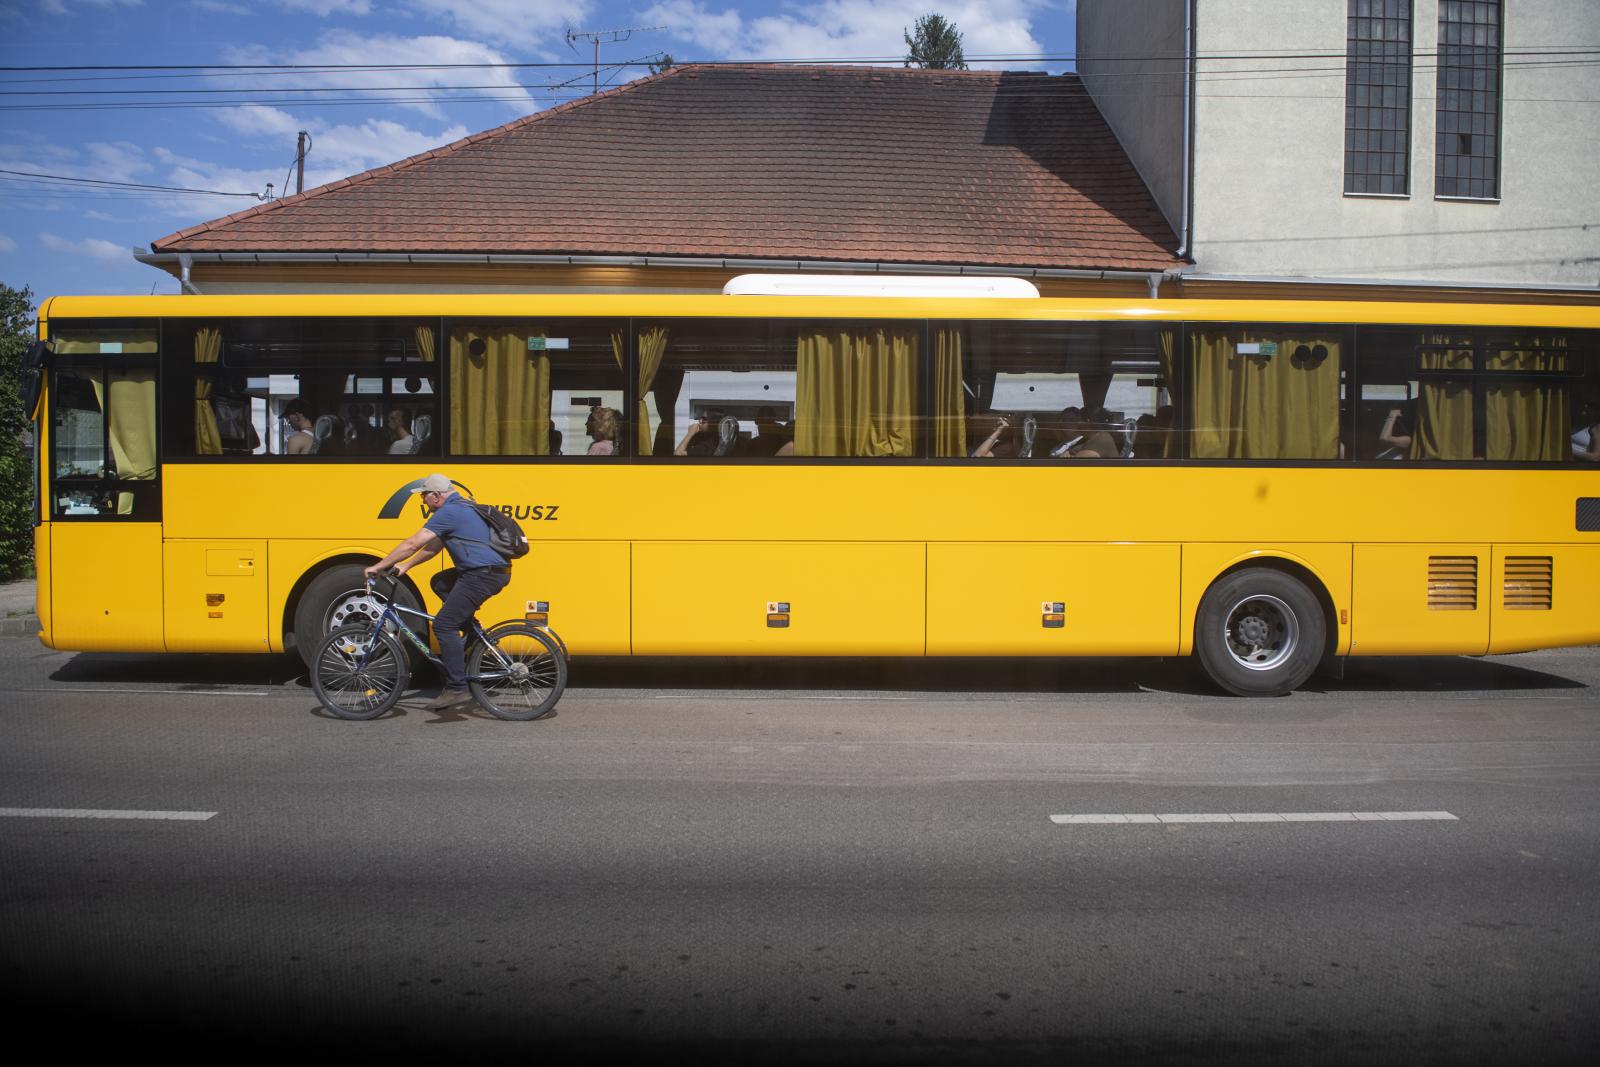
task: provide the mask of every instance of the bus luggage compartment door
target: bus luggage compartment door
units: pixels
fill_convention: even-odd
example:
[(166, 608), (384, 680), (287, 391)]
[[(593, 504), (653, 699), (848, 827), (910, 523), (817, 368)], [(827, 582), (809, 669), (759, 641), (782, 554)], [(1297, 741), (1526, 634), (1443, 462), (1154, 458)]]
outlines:
[(1352, 655), (1484, 654), (1488, 648), (1490, 612), (1488, 606), (1490, 550), (1486, 544), (1355, 544), (1353, 554), (1353, 582)]
[(633, 652), (639, 655), (922, 655), (924, 648), (925, 546), (921, 543), (858, 543), (646, 542), (633, 545)]
[(977, 655), (1171, 655), (1177, 653), (1179, 636), (1180, 549), (1174, 544), (1013, 543), (983, 542), (928, 545), (928, 655)]
[(267, 615), (267, 558), (265, 541), (200, 541), (172, 540), (165, 543), (165, 640), (169, 651), (211, 651), (264, 652), (269, 650)]
[(161, 524), (152, 523), (59, 521), (51, 523), (50, 648), (85, 651), (157, 652), (165, 650), (161, 622), (162, 609)]

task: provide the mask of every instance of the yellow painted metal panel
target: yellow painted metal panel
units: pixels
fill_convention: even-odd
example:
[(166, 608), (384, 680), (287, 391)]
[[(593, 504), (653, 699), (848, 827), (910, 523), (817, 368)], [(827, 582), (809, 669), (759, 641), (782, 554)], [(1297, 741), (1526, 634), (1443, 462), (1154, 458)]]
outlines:
[(392, 293), (56, 297), (41, 308), (41, 320), (88, 317), (361, 316), (478, 316), (795, 317), (858, 317), (1010, 320), (1225, 321), (1472, 325), (1586, 328), (1600, 327), (1600, 306), (1303, 300), (1148, 299), (1111, 295), (1093, 298), (987, 299), (685, 295), (678, 294)]
[(1345, 655), (1350, 644), (1352, 562), (1351, 545), (1343, 543), (1278, 543), (1267, 541), (1255, 543), (1219, 543), (1185, 544), (1182, 550), (1182, 568), (1179, 655), (1192, 654), (1195, 617), (1204, 594), (1220, 575), (1238, 565), (1254, 562), (1270, 566), (1284, 562), (1304, 568), (1322, 585), (1333, 605), (1334, 654)]
[[(1490, 553), (1486, 544), (1431, 543), (1427, 544), (1355, 545), (1354, 634), (1350, 655), (1464, 654), (1481, 655), (1488, 649), (1490, 614), (1487, 600)], [(1430, 608), (1430, 558), (1464, 557), (1477, 559), (1476, 608), (1472, 610)]]
[[(1172, 655), (1178, 646), (1180, 548), (1172, 544), (1086, 544), (967, 543), (928, 545), (928, 655)], [(1045, 605), (1064, 607), (1059, 627), (1047, 626)]]
[(168, 541), (165, 545), (165, 640), (169, 651), (215, 651), (260, 652), (269, 650), (267, 558), (265, 541), (210, 542)]
[[(1494, 545), (1492, 579), (1490, 585), (1490, 653), (1518, 652), (1556, 646), (1600, 643), (1600, 546), (1546, 545)], [(1506, 608), (1507, 557), (1547, 557), (1551, 559), (1552, 595), (1549, 611)]]
[(57, 648), (53, 634), (52, 589), (51, 524), (40, 524), (34, 530), (34, 559), (36, 576), (35, 613), (40, 623), (39, 638), (48, 647)]
[(53, 647), (86, 651), (164, 651), (161, 528), (160, 524), (112, 522), (50, 523), (52, 574), (50, 585)]
[[(919, 544), (867, 543), (676, 543), (635, 543), (633, 550), (633, 652), (654, 655), (921, 655), (924, 650), (925, 545)], [(787, 627), (769, 626), (769, 605), (789, 605)]]
[(626, 542), (540, 542), (533, 543), (527, 556), (515, 562), (509, 587), (484, 605), (477, 616), (485, 625), (509, 618), (523, 618), (530, 601), (549, 603), (549, 626), (559, 634), (573, 655), (627, 655), (630, 651), (630, 545)]

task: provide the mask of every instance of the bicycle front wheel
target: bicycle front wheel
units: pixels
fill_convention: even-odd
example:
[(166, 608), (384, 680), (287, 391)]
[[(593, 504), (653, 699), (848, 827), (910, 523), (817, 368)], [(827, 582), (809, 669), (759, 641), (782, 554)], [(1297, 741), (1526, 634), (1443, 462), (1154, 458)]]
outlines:
[(552, 711), (565, 688), (567, 676), (566, 661), (555, 641), (539, 627), (517, 623), (496, 628), (487, 635), (487, 640), (475, 643), (466, 663), (470, 691), (480, 705), (498, 718), (521, 721), (538, 719)]
[(370, 720), (387, 712), (399, 701), (409, 679), (409, 662), (405, 650), (390, 633), (375, 630), (368, 625), (356, 624), (335, 629), (319, 645), (312, 662), (311, 679), (314, 692), (322, 706), (341, 719)]

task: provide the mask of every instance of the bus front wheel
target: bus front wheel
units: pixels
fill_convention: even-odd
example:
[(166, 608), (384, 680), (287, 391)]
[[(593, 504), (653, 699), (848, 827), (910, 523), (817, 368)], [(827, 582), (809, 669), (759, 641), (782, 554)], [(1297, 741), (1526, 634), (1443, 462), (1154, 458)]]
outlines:
[(1280, 571), (1253, 567), (1230, 574), (1216, 582), (1203, 597), (1196, 619), (1195, 650), (1205, 673), (1222, 689), (1239, 696), (1275, 696), (1287, 694), (1305, 682), (1320, 663), (1326, 641), (1327, 625), (1319, 599), (1302, 582)]
[[(358, 564), (340, 564), (328, 568), (309, 582), (300, 598), (294, 614), (295, 646), (307, 666), (313, 668), (318, 649), (326, 635), (341, 626), (364, 622), (375, 622), (382, 610), (369, 596), (364, 584), (364, 567)], [(405, 584), (400, 584), (395, 593), (397, 603), (418, 610), (420, 605)]]

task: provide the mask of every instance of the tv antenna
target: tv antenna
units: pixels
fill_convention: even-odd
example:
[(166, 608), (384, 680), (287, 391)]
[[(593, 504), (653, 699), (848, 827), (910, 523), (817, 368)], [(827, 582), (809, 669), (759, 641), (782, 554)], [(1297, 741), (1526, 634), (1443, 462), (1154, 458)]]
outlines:
[(633, 28), (593, 31), (583, 31), (567, 30), (564, 35), (566, 42), (576, 51), (575, 41), (586, 40), (593, 42), (593, 92), (598, 93), (599, 48), (602, 43), (616, 43), (628, 40), (634, 32), (649, 32), (665, 30), (666, 26)]

